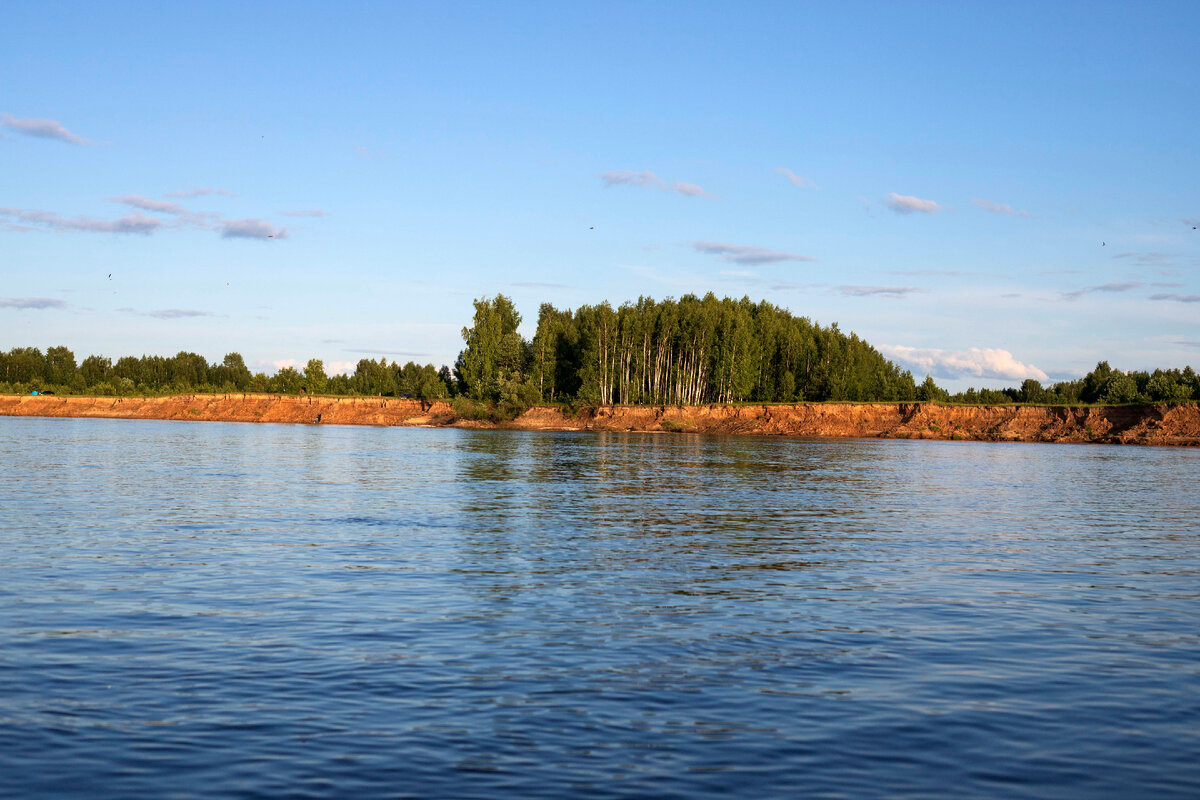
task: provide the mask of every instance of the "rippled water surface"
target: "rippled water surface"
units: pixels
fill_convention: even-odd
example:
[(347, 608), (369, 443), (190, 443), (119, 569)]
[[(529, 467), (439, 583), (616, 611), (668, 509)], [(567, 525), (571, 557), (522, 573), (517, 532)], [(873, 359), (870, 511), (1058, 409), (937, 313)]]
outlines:
[(0, 418), (0, 795), (7, 797), (1112, 797), (1196, 797), (1200, 787), (1200, 451), (1178, 449), (514, 432)]

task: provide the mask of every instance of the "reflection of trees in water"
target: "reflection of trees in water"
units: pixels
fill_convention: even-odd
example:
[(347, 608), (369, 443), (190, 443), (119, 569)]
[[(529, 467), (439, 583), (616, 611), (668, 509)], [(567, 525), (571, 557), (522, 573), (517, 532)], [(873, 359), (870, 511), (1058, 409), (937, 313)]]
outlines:
[[(677, 435), (474, 432), (461, 440), (459, 489), (462, 494), (463, 554), (481, 575), (484, 570), (509, 588), (552, 585), (563, 592), (591, 592), (601, 603), (606, 592), (622, 593), (624, 585), (654, 586), (659, 601), (677, 602), (670, 594), (748, 594), (785, 591), (787, 586), (809, 580), (800, 574), (809, 569), (843, 564), (855, 541), (872, 534), (857, 511), (875, 490), (859, 444)], [(512, 572), (504, 582), (499, 580), (499, 565)]]

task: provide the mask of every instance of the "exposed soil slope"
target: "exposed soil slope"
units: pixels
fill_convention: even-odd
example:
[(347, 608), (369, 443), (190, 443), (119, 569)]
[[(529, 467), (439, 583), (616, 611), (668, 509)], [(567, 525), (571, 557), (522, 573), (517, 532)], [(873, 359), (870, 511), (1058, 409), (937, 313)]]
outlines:
[(490, 427), (536, 430), (642, 431), (816, 437), (849, 437), (955, 439), (983, 441), (1084, 442), (1200, 446), (1200, 404), (1109, 407), (944, 406), (922, 403), (754, 405), (678, 407), (602, 407), (571, 416), (554, 407), (534, 407), (511, 423), (501, 426), (457, 419), (449, 403), (439, 401), (425, 406), (417, 400), (307, 397), (241, 394), (132, 398), (33, 396), (0, 396), (0, 415), (293, 423), (324, 424)]

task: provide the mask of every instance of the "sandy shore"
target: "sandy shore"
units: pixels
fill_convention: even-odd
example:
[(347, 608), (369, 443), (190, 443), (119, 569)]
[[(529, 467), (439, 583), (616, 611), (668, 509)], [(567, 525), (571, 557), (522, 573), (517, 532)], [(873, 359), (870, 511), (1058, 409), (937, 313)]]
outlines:
[(557, 407), (535, 406), (509, 424), (499, 425), (457, 419), (449, 403), (441, 401), (423, 406), (419, 401), (387, 398), (298, 397), (241, 393), (135, 398), (52, 396), (0, 396), (0, 416), (91, 417), (139, 419), (399, 426), (443, 426), (537, 430), (624, 431), (848, 438), (889, 438), (997, 441), (1200, 445), (1200, 404), (1107, 407), (943, 406), (925, 403), (815, 404), (669, 407), (604, 407), (570, 415)]

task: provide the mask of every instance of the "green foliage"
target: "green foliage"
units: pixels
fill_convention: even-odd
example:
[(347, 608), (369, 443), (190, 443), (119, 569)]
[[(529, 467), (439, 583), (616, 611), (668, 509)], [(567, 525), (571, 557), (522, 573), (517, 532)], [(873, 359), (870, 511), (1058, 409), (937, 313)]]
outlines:
[(290, 366), (269, 377), (262, 373), (252, 374), (239, 353), (228, 353), (221, 362), (210, 364), (198, 354), (183, 351), (174, 356), (124, 356), (114, 364), (110, 358), (92, 354), (77, 365), (74, 354), (66, 347), (51, 347), (44, 356), (37, 348), (16, 348), (0, 354), (0, 392), (25, 394), (33, 390), (50, 390), (60, 394), (85, 394), (97, 396), (152, 395), (186, 393), (255, 392), (297, 394), (304, 390), (312, 394), (342, 395), (365, 394), (392, 396), (403, 393), (427, 402), (451, 396), (449, 367), (436, 368), (432, 365), (390, 364), (386, 361), (361, 360), (354, 375), (327, 375), (321, 359), (310, 359), (302, 374)]
[(537, 331), (520, 366), (503, 373), (484, 374), (486, 333), (497, 328), (488, 321), (498, 301), (476, 301), (476, 325), (463, 331), (468, 347), (459, 358), (458, 375), (471, 398), (500, 400), (500, 387), (523, 376), (543, 401), (590, 405), (623, 404), (684, 404), (754, 402), (788, 402), (800, 399), (823, 400), (912, 400), (917, 392), (910, 373), (902, 371), (854, 334), (843, 335), (835, 325), (825, 328), (764, 302), (715, 298), (711, 293), (702, 298), (691, 295), (659, 302), (644, 297), (616, 308), (607, 303), (563, 311), (544, 303), (540, 308)]
[(329, 380), (326, 374), (323, 361), (319, 359), (313, 358), (308, 361), (304, 373), (304, 385), (308, 393), (318, 395), (326, 393)]
[(949, 400), (949, 393), (937, 386), (932, 377), (927, 375), (924, 381), (916, 390), (916, 399), (923, 402), (945, 402)]
[(522, 380), (527, 355), (525, 342), (517, 332), (521, 319), (510, 298), (498, 294), (493, 300), (479, 299), (474, 301), (475, 313), (472, 327), (463, 327), (462, 336), (466, 346), (460, 355), (458, 365), (459, 376), (472, 400), (493, 402), (498, 401), (503, 381)]

